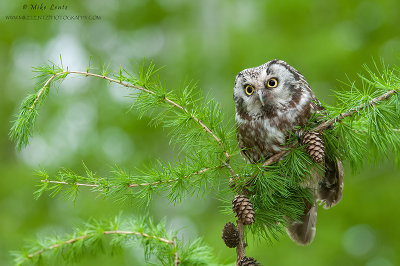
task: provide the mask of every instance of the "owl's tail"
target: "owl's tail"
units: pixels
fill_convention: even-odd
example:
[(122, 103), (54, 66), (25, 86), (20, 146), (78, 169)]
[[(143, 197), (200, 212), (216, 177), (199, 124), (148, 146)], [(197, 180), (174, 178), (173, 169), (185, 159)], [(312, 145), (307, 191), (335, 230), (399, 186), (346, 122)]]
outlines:
[[(325, 161), (325, 173), (318, 185), (318, 190), (317, 195), (315, 195), (316, 200), (319, 200), (325, 203), (324, 208), (329, 208), (334, 206), (339, 203), (342, 197), (343, 187), (343, 177), (344, 173), (342, 164), (339, 159), (331, 159), (327, 157)], [(291, 221), (287, 229), (287, 233), (292, 240), (301, 245), (305, 245), (309, 244), (313, 241), (316, 231), (317, 209), (317, 203), (316, 201), (312, 204), (307, 202), (304, 214), (299, 221)]]
[(304, 214), (299, 221), (293, 221), (287, 228), (287, 232), (290, 238), (298, 244), (305, 245), (309, 244), (313, 241), (316, 231), (317, 208), (317, 204), (315, 201), (312, 206), (309, 202)]

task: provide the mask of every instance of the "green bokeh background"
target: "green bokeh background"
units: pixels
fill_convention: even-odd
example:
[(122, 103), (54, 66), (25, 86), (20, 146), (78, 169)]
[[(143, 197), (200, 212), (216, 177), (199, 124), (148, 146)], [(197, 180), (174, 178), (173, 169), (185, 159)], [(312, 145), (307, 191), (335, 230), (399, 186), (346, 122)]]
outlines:
[[(85, 70), (91, 56), (93, 66), (108, 64), (112, 70), (119, 70), (120, 65), (129, 69), (141, 62), (144, 57), (165, 68), (160, 75), (170, 89), (178, 88), (187, 80), (197, 81), (200, 88), (220, 102), (227, 119), (234, 116), (232, 91), (235, 75), (242, 69), (259, 65), (275, 58), (283, 59), (303, 73), (318, 97), (327, 103), (334, 104), (331, 90), (341, 87), (339, 80), (356, 79), (364, 63), (372, 64), (372, 58), (382, 58), (389, 64), (397, 63), (400, 52), (400, 0), (334, 1), (306, 0), (268, 1), (206, 0), (202, 1), (166, 0), (82, 1), (41, 1), (49, 7), (53, 3), (67, 6), (67, 10), (29, 11), (29, 5), (35, 1), (0, 1), (0, 146), (0, 265), (11, 264), (10, 250), (22, 248), (26, 240), (42, 234), (69, 232), (72, 227), (92, 217), (108, 219), (120, 213), (137, 215), (145, 211), (101, 198), (87, 190), (82, 190), (76, 202), (65, 201), (61, 195), (53, 199), (47, 195), (35, 201), (32, 196), (39, 179), (33, 174), (35, 169), (44, 168), (52, 172), (64, 166), (82, 172), (82, 160), (99, 174), (106, 174), (110, 165), (118, 164), (129, 169), (157, 158), (169, 160), (175, 152), (168, 142), (165, 129), (148, 127), (148, 117), (140, 120), (134, 112), (128, 112), (130, 100), (127, 90), (95, 79), (76, 77), (70, 78), (57, 89), (53, 90), (46, 104), (41, 108), (36, 131), (29, 146), (18, 152), (7, 136), (13, 117), (20, 102), (34, 87), (32, 67), (44, 64), (49, 60), (59, 63), (59, 54), (71, 70)], [(286, 235), (272, 245), (264, 241), (255, 241), (250, 237), (247, 253), (266, 265), (357, 265), (380, 266), (400, 265), (400, 244), (399, 203), (400, 177), (399, 171), (389, 162), (377, 166), (369, 165), (354, 175), (347, 166), (343, 201), (331, 210), (319, 210), (316, 238), (310, 246), (300, 247), (290, 241)], [(214, 192), (205, 198), (193, 198), (172, 206), (161, 196), (151, 205), (149, 213), (157, 220), (167, 216), (169, 228), (182, 228), (182, 237), (188, 240), (201, 235), (214, 250), (218, 261), (227, 263), (235, 261), (235, 251), (224, 246), (221, 237), (221, 229), (229, 218), (221, 214)], [(114, 257), (98, 255), (86, 258), (78, 265), (141, 265), (143, 256), (141, 248), (133, 247)], [(94, 15), (102, 17), (97, 20), (6, 20), (6, 15), (48, 15)]]

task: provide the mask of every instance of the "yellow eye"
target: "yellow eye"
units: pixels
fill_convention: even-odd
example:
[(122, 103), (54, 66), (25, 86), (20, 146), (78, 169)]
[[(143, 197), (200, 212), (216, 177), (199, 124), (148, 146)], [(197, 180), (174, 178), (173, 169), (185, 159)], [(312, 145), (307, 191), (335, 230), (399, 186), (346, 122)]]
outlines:
[(273, 88), (277, 87), (278, 83), (277, 79), (273, 78), (272, 78), (268, 80), (267, 85), (269, 88)]
[(251, 95), (252, 95), (254, 91), (254, 87), (251, 85), (247, 85), (245, 88), (245, 90), (246, 94), (250, 96)]

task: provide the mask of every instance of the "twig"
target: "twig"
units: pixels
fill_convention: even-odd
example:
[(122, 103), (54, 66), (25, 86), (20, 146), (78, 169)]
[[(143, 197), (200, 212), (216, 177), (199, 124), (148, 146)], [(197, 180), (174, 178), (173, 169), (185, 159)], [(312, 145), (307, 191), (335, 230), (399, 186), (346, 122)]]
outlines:
[(376, 105), (377, 103), (382, 101), (387, 100), (392, 96), (399, 92), (396, 90), (390, 90), (385, 93), (373, 99), (368, 102), (353, 108), (346, 112), (342, 113), (331, 119), (324, 122), (313, 129), (313, 131), (318, 132), (320, 132), (326, 129), (333, 124), (337, 122), (341, 122), (344, 118), (351, 116), (360, 111), (368, 107), (372, 106), (372, 107)]
[(173, 242), (174, 241), (163, 238), (155, 236), (140, 232), (130, 231), (125, 231), (116, 230), (112, 231), (105, 231), (102, 233), (106, 235), (115, 234), (129, 234), (138, 235), (142, 236), (146, 238), (157, 240), (161, 242), (163, 242), (167, 244), (173, 244)]
[[(67, 182), (65, 181), (61, 181), (44, 179), (40, 181), (43, 183), (57, 184), (66, 185), (72, 185), (86, 187), (96, 187), (94, 188), (101, 187), (101, 186), (97, 184), (79, 183), (78, 182), (72, 183)], [(128, 184), (127, 187), (130, 188), (144, 186), (151, 186), (168, 183), (176, 182), (180, 179), (170, 179), (170, 180), (151, 182), (153, 183), (143, 183), (139, 184), (133, 183)], [(218, 167), (213, 167), (205, 168), (197, 172), (188, 175), (183, 177), (184, 178), (188, 178), (193, 176), (202, 174), (210, 170), (221, 168), (224, 166), (216, 166)]]
[[(160, 184), (165, 183), (177, 182), (179, 180), (177, 179), (169, 179), (171, 180), (162, 181), (158, 181), (151, 183), (133, 184), (133, 183), (128, 185), (129, 188), (143, 186), (151, 186)], [(215, 169), (221, 168), (224, 166), (217, 166), (219, 167), (215, 167), (205, 168), (197, 172), (189, 174), (189, 175), (182, 177), (185, 178), (185, 179), (193, 176), (202, 174), (210, 170)]]
[(178, 266), (180, 263), (180, 261), (177, 250), (177, 238), (175, 235), (173, 238), (173, 243), (172, 243), (175, 249), (174, 256), (174, 266)]
[(275, 154), (268, 159), (263, 165), (263, 166), (267, 166), (271, 164), (279, 161), (281, 157), (282, 157), (287, 153), (299, 143), (297, 142), (294, 143), (294, 144), (287, 149), (284, 150), (280, 152)]
[[(36, 105), (43, 93), (44, 89), (48, 87), (53, 79), (59, 75), (62, 75), (61, 74), (57, 74), (59, 73), (52, 75), (46, 82), (40, 90), (37, 96), (32, 104), (29, 108), (29, 109), (33, 109), (35, 105)], [(63, 72), (64, 73), (63, 71), (62, 74)]]
[(78, 183), (77, 182), (75, 183), (69, 183), (64, 181), (60, 181), (44, 179), (40, 181), (43, 183), (57, 184), (66, 185), (72, 185), (88, 187), (99, 187), (99, 185), (95, 184)]
[(239, 243), (237, 247), (236, 246), (237, 258), (237, 264), (238, 266), (240, 261), (244, 256), (245, 258), (245, 247), (244, 230), (244, 225), (238, 218), (237, 223), (237, 228), (239, 235)]
[[(368, 107), (373, 106), (382, 101), (387, 100), (395, 94), (400, 91), (394, 90), (390, 90), (385, 93), (371, 100), (367, 103), (362, 104), (338, 115), (333, 118), (322, 123), (317, 126), (313, 129), (311, 131), (317, 132), (321, 132), (325, 130), (332, 125), (337, 122), (341, 122), (344, 118), (349, 117)], [(277, 162), (286, 154), (292, 149), (297, 146), (298, 142), (296, 142), (286, 149), (280, 152), (275, 154), (268, 159), (262, 166), (267, 166)]]
[[(80, 240), (83, 240), (94, 235), (95, 234), (86, 234), (81, 236), (67, 240), (57, 244), (52, 245), (49, 247), (43, 248), (33, 253), (27, 255), (27, 257), (31, 259), (32, 258), (36, 256), (40, 255), (44, 252), (49, 250), (56, 249), (66, 244), (72, 244)], [(103, 234), (106, 235), (118, 234), (123, 235), (138, 235), (147, 238), (152, 239), (168, 244), (174, 244), (174, 241), (173, 241), (163, 238), (155, 236), (140, 232), (130, 231), (112, 230), (114, 231), (104, 231)]]

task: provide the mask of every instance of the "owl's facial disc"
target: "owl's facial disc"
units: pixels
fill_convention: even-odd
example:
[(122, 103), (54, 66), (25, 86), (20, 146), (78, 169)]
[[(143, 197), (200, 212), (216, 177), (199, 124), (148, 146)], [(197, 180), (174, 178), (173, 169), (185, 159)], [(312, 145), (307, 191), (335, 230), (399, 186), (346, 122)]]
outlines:
[(279, 60), (272, 60), (262, 65), (257, 67), (245, 69), (238, 74), (235, 81), (234, 93), (234, 97), (237, 113), (243, 117), (260, 117), (265, 114), (270, 115), (277, 110), (285, 111), (294, 104), (293, 100), (299, 101), (298, 98), (307, 91), (303, 88), (309, 88), (309, 87), (303, 76), (296, 70), (283, 61)]

